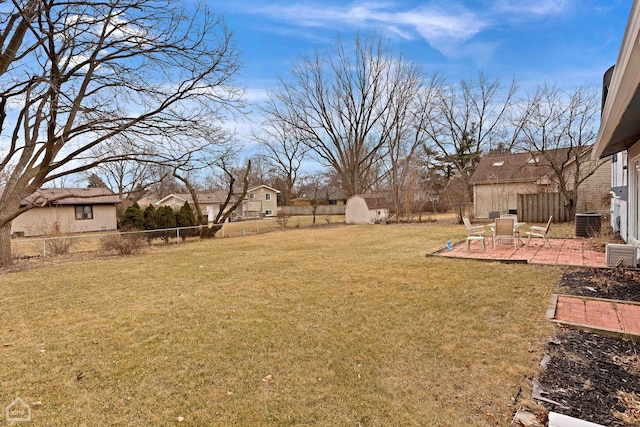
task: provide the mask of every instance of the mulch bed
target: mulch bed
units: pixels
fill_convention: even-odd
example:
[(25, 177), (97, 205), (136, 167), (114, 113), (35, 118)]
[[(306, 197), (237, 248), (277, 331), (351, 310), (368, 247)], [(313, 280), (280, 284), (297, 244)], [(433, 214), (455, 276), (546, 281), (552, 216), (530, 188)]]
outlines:
[[(608, 426), (640, 426), (640, 402), (634, 393), (640, 393), (640, 344), (631, 339), (619, 338), (558, 326), (556, 337), (546, 345), (546, 353), (550, 358), (539, 379), (540, 384), (547, 393), (543, 396), (562, 405), (563, 407), (551, 403), (541, 402), (547, 410)], [(630, 271), (586, 269), (570, 269), (564, 273), (558, 285), (559, 292), (574, 295), (633, 301), (640, 301), (640, 271)]]

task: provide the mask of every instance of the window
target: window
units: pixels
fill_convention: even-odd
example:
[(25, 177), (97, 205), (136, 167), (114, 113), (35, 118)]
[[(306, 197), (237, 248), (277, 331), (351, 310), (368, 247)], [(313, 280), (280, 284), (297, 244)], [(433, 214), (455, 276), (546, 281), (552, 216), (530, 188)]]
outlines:
[(249, 199), (253, 199), (255, 198), (255, 194), (253, 193), (252, 192), (249, 196)]
[(75, 208), (75, 218), (78, 220), (93, 219), (92, 205), (76, 205)]
[(264, 214), (265, 216), (269, 216), (273, 214), (272, 210), (265, 210)]
[(265, 199), (266, 201), (270, 201), (271, 199), (271, 194), (267, 193), (266, 195), (265, 193)]

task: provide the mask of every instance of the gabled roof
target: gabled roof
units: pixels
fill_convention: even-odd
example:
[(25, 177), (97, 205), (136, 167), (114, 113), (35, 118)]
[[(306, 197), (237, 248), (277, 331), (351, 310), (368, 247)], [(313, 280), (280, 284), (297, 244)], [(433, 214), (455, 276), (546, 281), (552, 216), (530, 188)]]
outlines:
[(386, 209), (389, 205), (386, 198), (384, 194), (358, 194), (353, 196), (363, 198), (367, 205), (368, 209)]
[[(103, 204), (116, 204), (121, 203), (120, 198), (107, 188), (45, 188), (37, 190), (34, 194), (27, 197), (21, 202), (21, 206), (34, 205), (42, 206), (51, 205), (58, 206), (62, 205)], [(0, 187), (0, 196), (4, 191), (4, 187)]]
[[(556, 159), (557, 162), (570, 161), (574, 156), (571, 151), (577, 149), (568, 147), (545, 151), (545, 154), (538, 152), (527, 152), (504, 154), (489, 154), (481, 158), (470, 181), (472, 184), (495, 183), (535, 182), (544, 178), (555, 174), (545, 155)], [(591, 146), (581, 147), (581, 157), (590, 151)]]
[[(214, 204), (223, 203), (226, 199), (227, 195), (226, 191), (220, 191), (205, 193), (197, 193), (199, 204)], [(181, 200), (183, 204), (186, 201), (193, 205), (193, 199), (190, 193), (172, 193), (155, 202), (155, 204), (160, 205), (162, 204), (171, 198), (175, 198)]]
[(247, 190), (248, 193), (255, 191), (261, 188), (264, 188), (272, 191), (278, 194), (280, 193), (280, 191), (276, 189), (266, 185), (260, 185), (256, 187), (254, 187), (252, 188)]

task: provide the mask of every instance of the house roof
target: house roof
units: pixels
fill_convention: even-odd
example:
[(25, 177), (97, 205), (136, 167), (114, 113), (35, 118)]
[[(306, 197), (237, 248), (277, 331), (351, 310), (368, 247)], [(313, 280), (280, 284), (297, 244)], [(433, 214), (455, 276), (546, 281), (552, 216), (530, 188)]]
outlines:
[[(565, 161), (571, 161), (573, 149), (567, 147), (547, 151), (544, 156), (541, 152), (527, 152), (504, 154), (489, 154), (481, 158), (470, 181), (473, 184), (496, 183), (535, 182), (554, 174), (553, 170), (545, 155), (554, 158), (559, 162)], [(583, 147), (585, 153), (591, 149), (591, 146)]]
[(339, 189), (330, 189), (328, 192), (328, 199), (331, 200), (344, 200), (348, 199), (347, 193), (342, 189), (337, 188)]
[(261, 188), (265, 188), (274, 192), (278, 194), (280, 193), (280, 191), (276, 189), (266, 185), (259, 185), (261, 186), (254, 187), (250, 189), (247, 190), (248, 194), (250, 192), (252, 192)]
[[(91, 204), (116, 204), (121, 203), (120, 198), (107, 188), (46, 188), (38, 190), (33, 194), (25, 198), (21, 203), (22, 206), (33, 205), (68, 205)], [(0, 187), (0, 196), (4, 191), (4, 187)]]
[(640, 2), (634, 1), (615, 67), (612, 71), (608, 69), (605, 74), (603, 92), (605, 99), (601, 117), (600, 127), (593, 152), (593, 157), (601, 158), (629, 148), (640, 139), (640, 45), (637, 41), (640, 33)]
[(358, 194), (353, 197), (358, 197), (363, 198), (367, 205), (368, 209), (377, 209), (381, 208), (383, 209), (388, 208), (388, 203), (384, 194)]
[[(226, 200), (227, 194), (226, 192), (221, 190), (222, 191), (218, 191), (206, 193), (197, 193), (199, 204), (216, 204), (224, 202)], [(164, 197), (156, 202), (155, 203), (159, 205), (165, 202), (171, 198), (176, 198), (180, 200), (184, 203), (186, 201), (193, 205), (193, 199), (190, 193), (173, 193)]]

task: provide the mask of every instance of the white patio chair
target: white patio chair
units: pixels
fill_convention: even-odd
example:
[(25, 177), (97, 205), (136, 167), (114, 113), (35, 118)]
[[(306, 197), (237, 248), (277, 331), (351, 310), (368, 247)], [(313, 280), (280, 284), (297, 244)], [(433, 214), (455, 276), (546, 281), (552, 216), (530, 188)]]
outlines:
[(470, 221), (471, 220), (467, 217), (465, 215), (462, 219), (464, 224), (467, 231), (468, 236), (484, 236), (486, 235), (484, 226), (480, 225), (481, 226), (473, 226)]
[(543, 239), (543, 245), (546, 243), (551, 247), (550, 243), (547, 239), (547, 233), (548, 233), (553, 216), (550, 216), (547, 223), (545, 227), (537, 226), (531, 226), (525, 234), (528, 238), (527, 241), (527, 245), (529, 245), (532, 237), (541, 238)]

